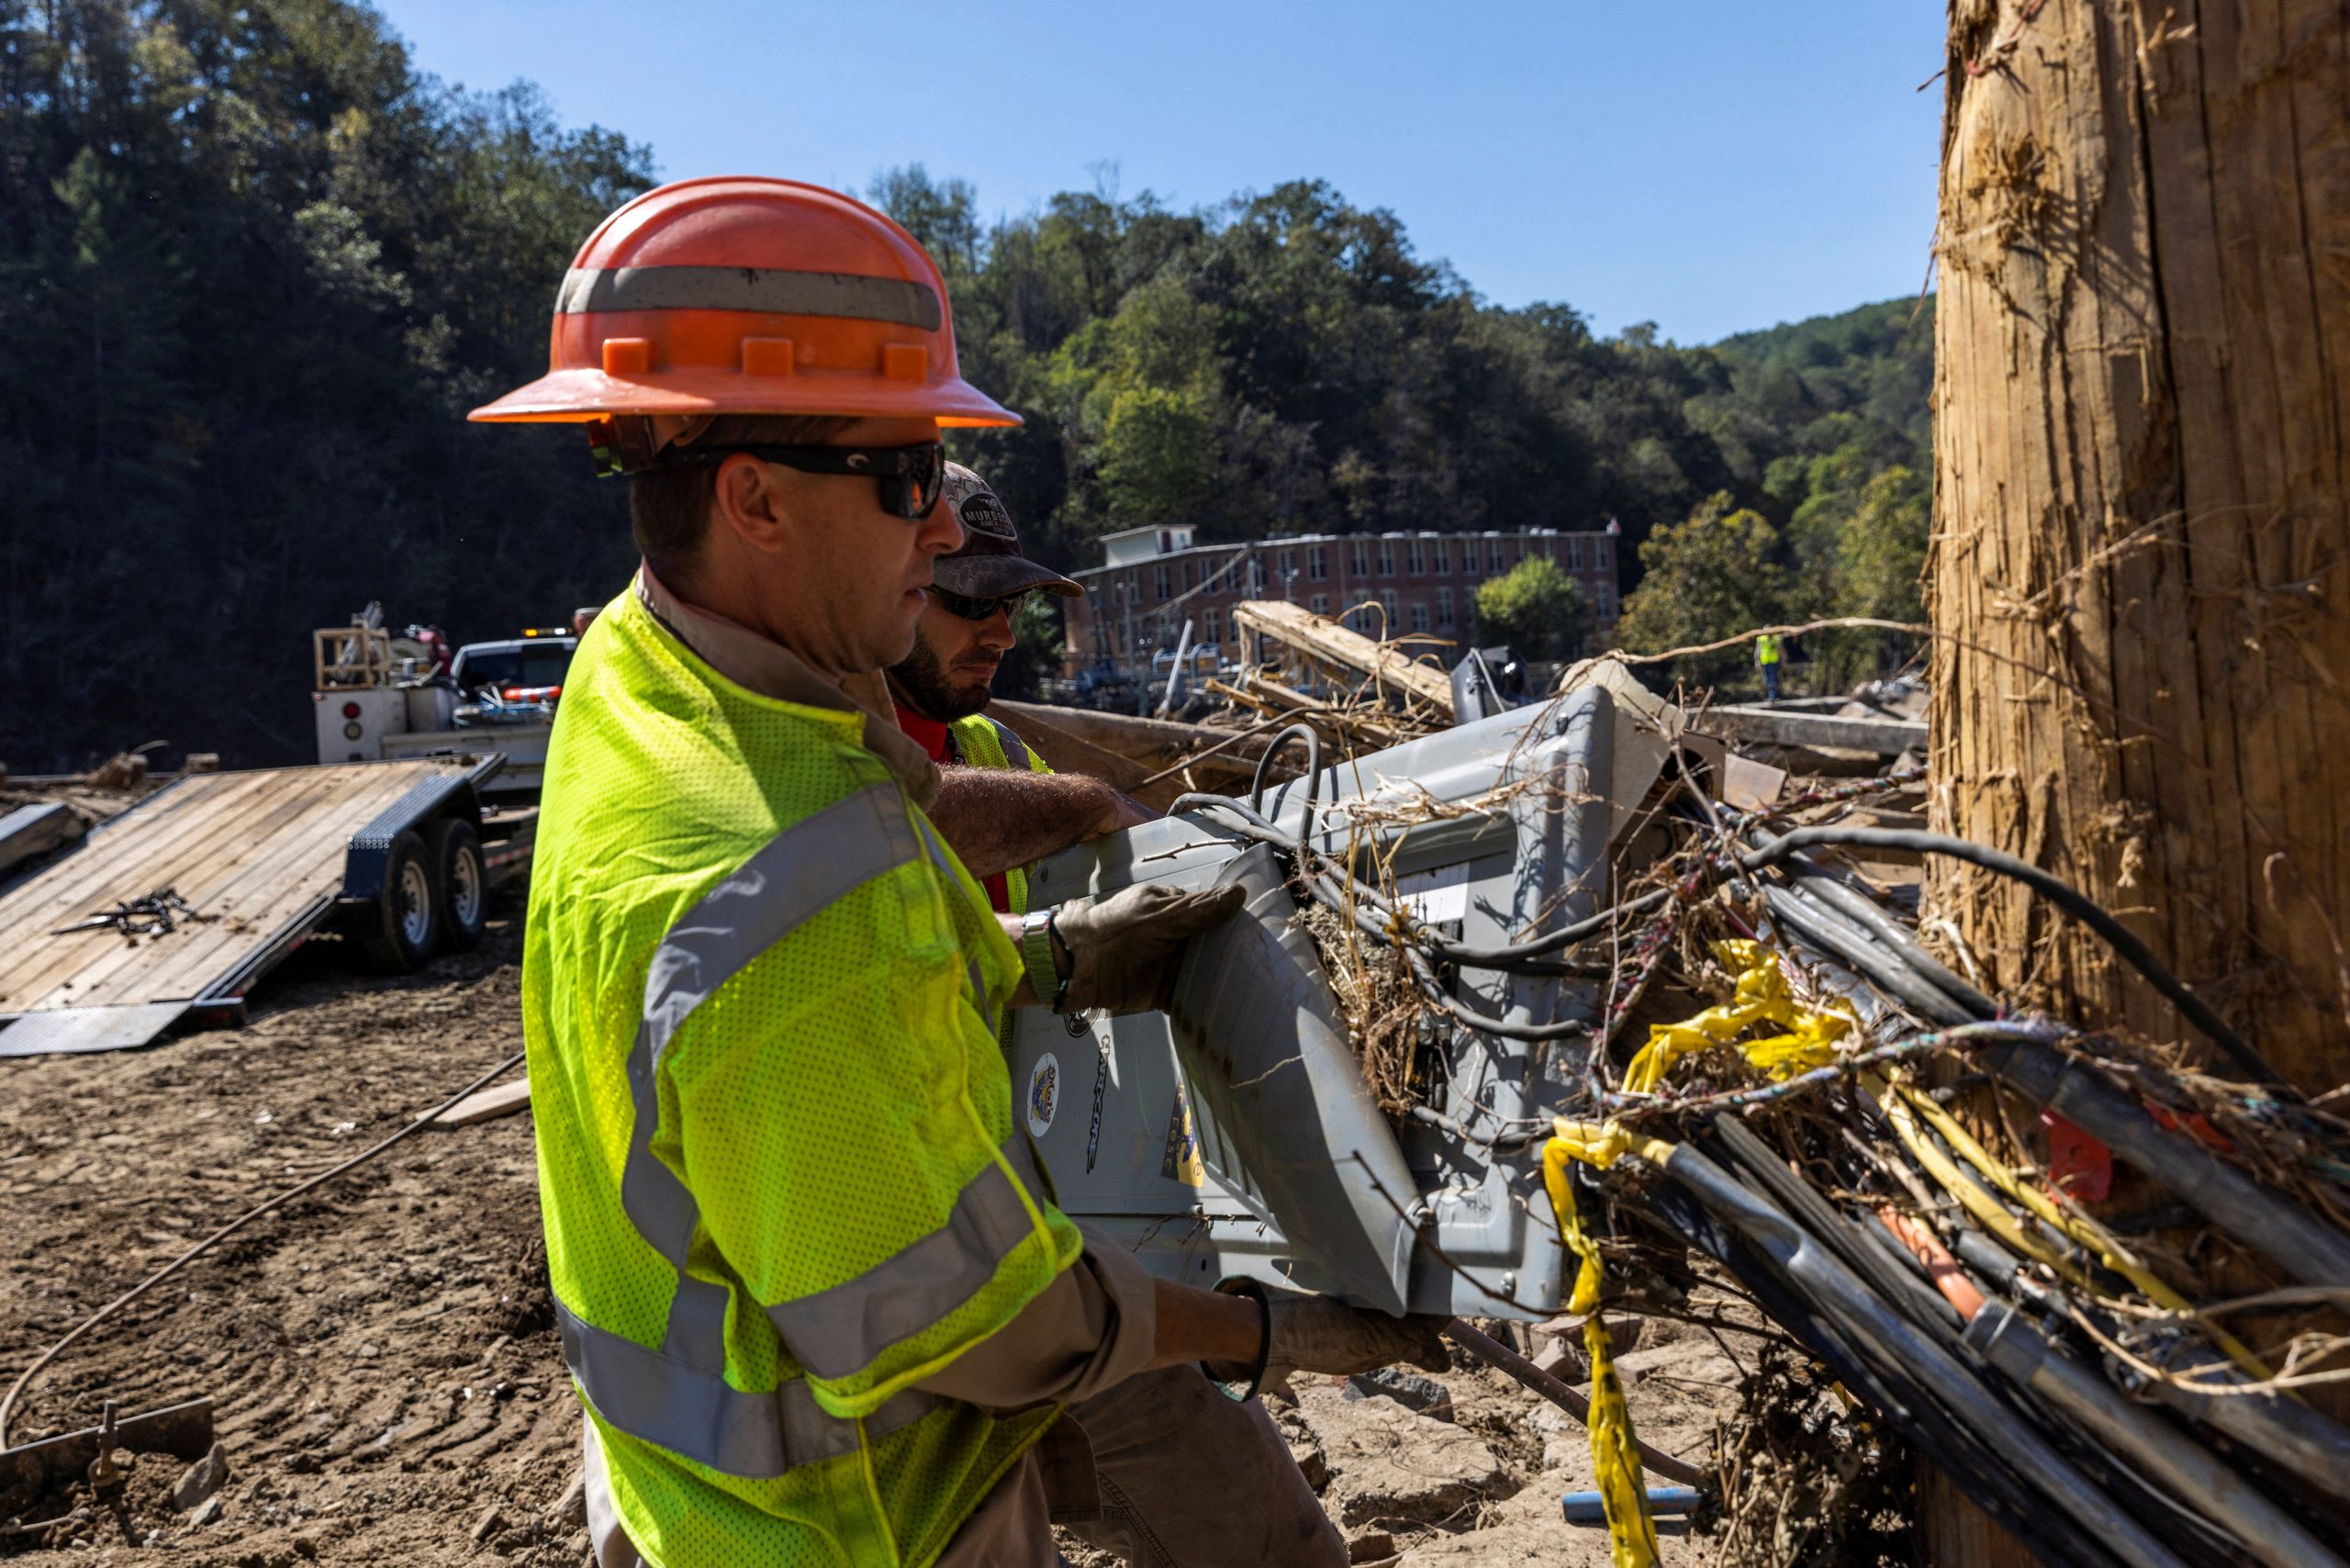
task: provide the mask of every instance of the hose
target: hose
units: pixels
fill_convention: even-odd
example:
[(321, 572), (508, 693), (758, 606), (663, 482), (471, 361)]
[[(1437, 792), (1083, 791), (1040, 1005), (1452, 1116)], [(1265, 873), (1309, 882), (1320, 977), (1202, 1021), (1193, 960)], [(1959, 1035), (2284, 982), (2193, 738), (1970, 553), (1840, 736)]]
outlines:
[(78, 1338), (220, 1242), (268, 1213), (371, 1159), (399, 1142), (430, 1126), (440, 1114), (523, 1061), (525, 1053), (517, 1053), (378, 1143), (346, 1160), (262, 1203), (209, 1235), (83, 1320), (34, 1360), (0, 1397), (0, 1449), (6, 1449), (8, 1422), (17, 1399), (31, 1381)]

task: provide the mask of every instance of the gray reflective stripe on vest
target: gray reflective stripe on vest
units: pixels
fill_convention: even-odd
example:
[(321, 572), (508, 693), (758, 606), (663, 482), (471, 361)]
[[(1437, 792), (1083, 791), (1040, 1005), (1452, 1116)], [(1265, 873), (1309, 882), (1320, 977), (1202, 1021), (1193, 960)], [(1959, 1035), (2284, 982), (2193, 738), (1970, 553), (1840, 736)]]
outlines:
[[(839, 1286), (766, 1310), (795, 1359), (817, 1376), (840, 1378), (871, 1363), (883, 1350), (923, 1330), (965, 1303), (990, 1282), (1005, 1255), (1034, 1232), (1027, 1207), (1009, 1174), (990, 1164), (965, 1185), (946, 1225)], [(1019, 1168), (1026, 1163), (1016, 1136), (1003, 1146), (1006, 1159)]]
[(1019, 735), (1008, 726), (992, 718), (982, 715), (992, 728), (1005, 755), (1008, 767), (1019, 770), (1032, 770), (1032, 763), (1027, 746)]
[(568, 270), (558, 292), (556, 314), (664, 309), (717, 309), (876, 320), (935, 331), (943, 322), (943, 311), (937, 294), (924, 284), (903, 279), (845, 274), (711, 266), (651, 266)]
[(770, 1394), (735, 1390), (722, 1375), (680, 1365), (662, 1353), (582, 1321), (557, 1301), (556, 1315), (565, 1360), (591, 1406), (607, 1424), (725, 1474), (759, 1479), (778, 1478), (791, 1469), (855, 1452), (862, 1439), (876, 1439), (921, 1418), (947, 1402), (913, 1389), (890, 1399), (861, 1422), (834, 1417), (821, 1409), (805, 1380), (794, 1379)]
[[(728, 1474), (778, 1475), (788, 1454), (856, 1443), (855, 1422), (839, 1422), (847, 1437), (811, 1425), (825, 1417), (798, 1379), (777, 1394), (744, 1394), (724, 1383), (727, 1287), (684, 1272), (699, 1211), (692, 1193), (651, 1148), (658, 1119), (657, 1069), (660, 1054), (694, 1009), (776, 942), (864, 882), (918, 858), (922, 848), (896, 785), (879, 783), (837, 802), (781, 832), (709, 891), (666, 935), (649, 964), (642, 1021), (628, 1062), (633, 1122), (621, 1182), (622, 1207), (640, 1234), (677, 1272), (662, 1347), (653, 1350), (565, 1315), (565, 1357), (587, 1398), (616, 1427)], [(794, 1401), (805, 1401), (799, 1434), (792, 1431)]]

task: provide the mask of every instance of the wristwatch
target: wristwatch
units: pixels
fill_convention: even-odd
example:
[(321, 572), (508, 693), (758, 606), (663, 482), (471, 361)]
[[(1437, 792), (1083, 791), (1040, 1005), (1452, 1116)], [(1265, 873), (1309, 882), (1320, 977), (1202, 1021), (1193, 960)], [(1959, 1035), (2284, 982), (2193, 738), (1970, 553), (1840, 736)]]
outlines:
[(1051, 910), (1028, 913), (1023, 919), (1019, 946), (1024, 967), (1033, 993), (1040, 1002), (1058, 1004), (1065, 994), (1065, 986), (1059, 976), (1054, 954), (1053, 913)]

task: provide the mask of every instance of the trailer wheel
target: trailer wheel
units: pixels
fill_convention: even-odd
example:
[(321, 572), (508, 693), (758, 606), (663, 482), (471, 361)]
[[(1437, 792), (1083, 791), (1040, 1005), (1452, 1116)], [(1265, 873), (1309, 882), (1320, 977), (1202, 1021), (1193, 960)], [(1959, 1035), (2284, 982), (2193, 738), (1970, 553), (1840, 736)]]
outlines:
[(422, 838), (408, 830), (395, 837), (387, 851), (383, 890), (373, 905), (354, 910), (352, 934), (369, 966), (386, 973), (408, 974), (421, 967), (439, 945), (442, 924), (437, 880)]
[(442, 948), (449, 953), (470, 951), (479, 944), (486, 925), (488, 893), (487, 867), (478, 833), (472, 823), (461, 819), (446, 819), (432, 824), (431, 848)]

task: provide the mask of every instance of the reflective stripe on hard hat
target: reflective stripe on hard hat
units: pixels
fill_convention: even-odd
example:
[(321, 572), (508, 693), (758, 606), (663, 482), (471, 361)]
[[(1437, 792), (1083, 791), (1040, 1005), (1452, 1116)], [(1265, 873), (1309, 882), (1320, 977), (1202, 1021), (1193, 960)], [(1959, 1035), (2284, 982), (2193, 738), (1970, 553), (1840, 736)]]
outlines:
[(599, 422), (632, 417), (755, 415), (929, 420), (946, 427), (1017, 425), (1020, 419), (961, 378), (944, 274), (911, 234), (885, 215), (845, 195), (800, 183), (750, 175), (676, 181), (642, 195), (609, 217), (581, 246), (560, 285), (550, 336), (547, 374), (469, 414), (482, 422)]
[(666, 309), (720, 309), (888, 321), (933, 331), (944, 319), (938, 295), (924, 284), (859, 274), (727, 267), (671, 265), (567, 271), (554, 306), (558, 314)]

